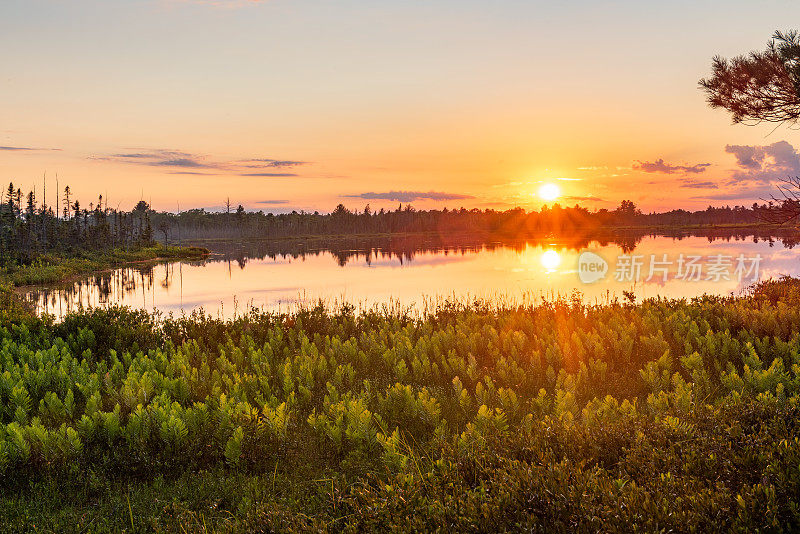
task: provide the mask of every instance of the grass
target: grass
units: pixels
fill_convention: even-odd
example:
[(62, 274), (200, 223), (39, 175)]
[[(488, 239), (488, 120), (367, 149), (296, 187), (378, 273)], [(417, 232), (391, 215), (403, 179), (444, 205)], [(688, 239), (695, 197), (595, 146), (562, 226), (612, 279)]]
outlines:
[(14, 265), (0, 269), (0, 280), (4, 280), (14, 286), (37, 285), (58, 283), (80, 275), (111, 268), (128, 263), (188, 259), (201, 259), (209, 254), (209, 250), (199, 247), (180, 247), (157, 244), (153, 246), (141, 248), (134, 251), (126, 251), (122, 249), (93, 253), (85, 252), (70, 256), (51, 254), (40, 255), (34, 263), (26, 265)]

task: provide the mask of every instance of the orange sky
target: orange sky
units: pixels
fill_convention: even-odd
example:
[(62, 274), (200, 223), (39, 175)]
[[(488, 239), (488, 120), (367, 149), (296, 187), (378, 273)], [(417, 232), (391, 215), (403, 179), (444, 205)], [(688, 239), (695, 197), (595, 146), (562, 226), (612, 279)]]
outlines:
[(769, 194), (770, 182), (800, 169), (798, 132), (782, 128), (734, 126), (723, 111), (708, 109), (697, 86), (715, 53), (729, 56), (759, 47), (788, 20), (800, 20), (800, 6), (785, 1), (745, 2), (617, 2), (460, 1), (409, 2), (323, 1), (72, 1), (6, 0), (0, 6), (0, 44), (5, 56), (0, 90), (0, 181), (41, 189), (45, 172), (52, 203), (56, 173), (86, 203), (101, 193), (127, 209), (142, 197), (159, 209), (221, 206), (226, 197), (251, 209), (328, 211), (340, 202), (351, 207), (395, 207), (399, 199), (412, 198), (415, 207), (539, 207), (536, 191), (542, 182), (559, 183), (566, 204), (613, 208), (624, 198), (631, 198), (646, 211), (750, 203)]

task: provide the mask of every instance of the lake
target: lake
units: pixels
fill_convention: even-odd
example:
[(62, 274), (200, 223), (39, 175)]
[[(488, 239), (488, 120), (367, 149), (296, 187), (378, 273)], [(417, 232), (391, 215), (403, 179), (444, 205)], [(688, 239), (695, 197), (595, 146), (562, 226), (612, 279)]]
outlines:
[(179, 262), (129, 266), (95, 274), (66, 284), (24, 289), (23, 294), (39, 311), (60, 317), (80, 307), (118, 304), (179, 315), (201, 308), (213, 316), (229, 318), (255, 308), (274, 311), (285, 311), (321, 300), (330, 305), (347, 301), (361, 307), (389, 303), (421, 309), (445, 300), (501, 299), (507, 302), (534, 302), (559, 296), (579, 295), (585, 302), (607, 302), (631, 291), (637, 300), (659, 296), (681, 298), (708, 294), (725, 295), (739, 293), (756, 280), (785, 275), (800, 275), (800, 250), (795, 249), (796, 237), (710, 231), (691, 235), (628, 234), (558, 237), (549, 236), (522, 240), (493, 240), (465, 237), (443, 239), (437, 236), (400, 236), (396, 237), (200, 243), (216, 253), (203, 262)]

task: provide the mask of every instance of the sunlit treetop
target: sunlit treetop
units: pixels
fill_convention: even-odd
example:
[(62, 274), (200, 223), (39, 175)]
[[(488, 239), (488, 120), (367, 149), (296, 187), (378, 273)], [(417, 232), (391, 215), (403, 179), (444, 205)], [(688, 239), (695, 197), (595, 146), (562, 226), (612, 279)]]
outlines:
[(719, 56), (713, 57), (712, 76), (701, 80), (699, 85), (705, 90), (710, 106), (727, 109), (732, 115), (734, 123), (783, 122), (796, 123), (800, 117), (800, 37), (797, 31), (781, 32), (777, 30), (765, 51), (754, 51), (748, 54), (728, 59)]

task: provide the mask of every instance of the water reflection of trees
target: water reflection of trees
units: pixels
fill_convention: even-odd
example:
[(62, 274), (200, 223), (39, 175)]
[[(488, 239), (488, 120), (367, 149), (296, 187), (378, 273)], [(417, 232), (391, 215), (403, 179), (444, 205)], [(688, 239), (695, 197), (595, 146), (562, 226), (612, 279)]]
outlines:
[(502, 249), (509, 249), (519, 252), (530, 246), (547, 245), (573, 249), (585, 248), (595, 241), (601, 245), (616, 243), (626, 250), (632, 250), (645, 235), (576, 235), (566, 236), (543, 235), (539, 237), (522, 239), (487, 240), (478, 236), (444, 236), (427, 235), (407, 235), (360, 237), (345, 237), (333, 239), (307, 239), (272, 241), (249, 241), (202, 243), (216, 254), (206, 261), (235, 262), (241, 270), (252, 260), (301, 260), (329, 253), (342, 268), (350, 262), (363, 262), (370, 266), (376, 262), (396, 261), (402, 264), (412, 263), (419, 254), (441, 253), (445, 255), (454, 254), (464, 254)]
[[(53, 314), (60, 317), (71, 311), (97, 304), (105, 305), (113, 302), (123, 304), (127, 301), (131, 304), (139, 304), (137, 296), (141, 294), (141, 301), (146, 303), (154, 288), (155, 272), (153, 264), (145, 264), (96, 273), (92, 275), (66, 284), (39, 288), (28, 293), (27, 298), (34, 303), (39, 311)], [(164, 267), (165, 278), (158, 282), (163, 288), (169, 288), (172, 283), (175, 266), (167, 263)]]
[(262, 260), (303, 260), (307, 257), (330, 253), (341, 267), (352, 261), (364, 262), (371, 266), (372, 262), (395, 260), (402, 264), (413, 262), (418, 254), (442, 253), (446, 255), (452, 253), (462, 254), (501, 249), (509, 249), (519, 252), (530, 246), (551, 246), (563, 249), (579, 250), (594, 246), (617, 245), (624, 253), (632, 252), (645, 237), (665, 236), (680, 240), (691, 237), (706, 237), (710, 243), (716, 241), (765, 241), (771, 244), (778, 242), (787, 248), (792, 248), (800, 242), (799, 234), (790, 231), (780, 232), (751, 229), (710, 228), (699, 230), (675, 230), (653, 231), (631, 230), (603, 231), (560, 235), (548, 234), (520, 239), (487, 239), (481, 236), (424, 234), (299, 239), (269, 241), (261, 240), (201, 243), (217, 253), (207, 261), (220, 261), (235, 262), (242, 270), (251, 259)]
[[(789, 249), (794, 248), (800, 240), (795, 232), (769, 232), (752, 229), (709, 228), (701, 230), (623, 231), (555, 235), (550, 234), (520, 239), (493, 239), (488, 241), (480, 236), (462, 235), (409, 234), (405, 235), (344, 237), (333, 239), (316, 238), (283, 240), (222, 241), (202, 244), (214, 251), (214, 255), (205, 260), (189, 263), (202, 265), (206, 262), (227, 262), (229, 271), (236, 268), (244, 269), (250, 260), (298, 260), (330, 254), (340, 267), (355, 262), (371, 265), (381, 262), (413, 263), (419, 254), (465, 255), (482, 251), (491, 252), (502, 249), (523, 253), (526, 248), (540, 246), (562, 250), (580, 250), (593, 247), (617, 246), (625, 253), (633, 252), (645, 237), (665, 236), (679, 241), (691, 237), (704, 237), (710, 242), (766, 242), (773, 247), (776, 242)], [(148, 308), (153, 306), (155, 283), (164, 289), (169, 289), (182, 272), (182, 263), (163, 264), (157, 271), (153, 264), (142, 264), (98, 273), (65, 285), (41, 288), (28, 293), (28, 298), (37, 305), (38, 310), (60, 317), (72, 310), (91, 305), (116, 303)]]

